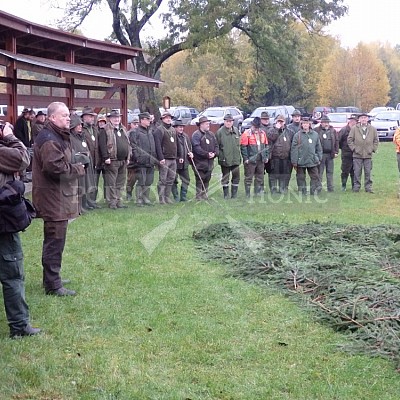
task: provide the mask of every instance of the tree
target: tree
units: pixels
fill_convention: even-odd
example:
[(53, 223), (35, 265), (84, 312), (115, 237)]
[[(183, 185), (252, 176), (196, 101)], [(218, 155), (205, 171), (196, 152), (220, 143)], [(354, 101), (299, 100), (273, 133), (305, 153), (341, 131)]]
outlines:
[[(165, 11), (161, 12), (160, 17), (166, 33), (164, 38), (144, 41), (141, 37), (142, 30), (162, 5), (163, 0), (70, 0), (65, 11), (66, 18), (60, 26), (70, 31), (78, 28), (93, 8), (103, 3), (107, 3), (113, 17), (112, 38), (124, 45), (143, 48), (148, 51), (148, 55), (140, 54), (135, 61), (136, 71), (154, 78), (163, 63), (173, 55), (185, 49), (192, 49), (217, 37), (225, 36), (234, 29), (245, 33), (256, 47), (275, 54), (280, 44), (282, 29), (294, 21), (300, 21), (312, 31), (344, 15), (348, 8), (343, 5), (343, 0), (268, 0), (169, 0)], [(139, 87), (138, 94), (140, 109), (159, 114), (153, 88)]]
[(351, 50), (347, 50), (341, 49), (333, 53), (327, 60), (321, 74), (322, 83), (318, 86), (318, 92), (321, 103), (332, 106), (347, 105), (354, 105), (366, 111), (377, 105), (387, 104), (389, 97), (388, 95), (390, 87), (386, 69), (382, 62), (377, 56), (375, 52), (362, 43), (359, 43), (357, 47)]

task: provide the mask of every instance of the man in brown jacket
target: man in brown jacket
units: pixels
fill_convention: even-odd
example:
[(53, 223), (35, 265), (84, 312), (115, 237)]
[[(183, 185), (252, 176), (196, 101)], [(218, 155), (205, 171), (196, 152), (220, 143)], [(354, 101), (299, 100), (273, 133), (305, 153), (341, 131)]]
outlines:
[(42, 256), (43, 274), (43, 283), (46, 294), (61, 296), (75, 295), (75, 291), (67, 289), (63, 286), (60, 274), (62, 259), (66, 238), (68, 221), (77, 217), (79, 212), (78, 191), (78, 177), (84, 176), (85, 172), (84, 166), (80, 163), (74, 162), (70, 139), (70, 120), (69, 111), (66, 105), (60, 102), (53, 102), (48, 107), (48, 121), (45, 127), (38, 135), (34, 146), (32, 196), (34, 204), (37, 209), (38, 216), (44, 220), (44, 235)]
[(104, 165), (104, 174), (106, 199), (109, 209), (128, 208), (123, 204), (122, 195), (126, 179), (128, 159), (130, 159), (131, 149), (126, 129), (121, 123), (121, 113), (117, 110), (112, 110), (109, 116), (109, 121), (104, 128), (100, 129), (98, 138), (99, 142), (99, 155), (100, 159)]

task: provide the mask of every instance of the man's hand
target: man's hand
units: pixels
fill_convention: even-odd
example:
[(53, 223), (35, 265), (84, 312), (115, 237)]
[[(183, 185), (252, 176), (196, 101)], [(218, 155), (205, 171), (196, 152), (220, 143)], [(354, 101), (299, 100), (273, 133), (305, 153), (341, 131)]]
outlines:
[(215, 157), (215, 153), (211, 152), (209, 152), (209, 158), (211, 159)]
[(111, 159), (109, 158), (105, 160), (104, 163), (108, 165), (112, 164), (111, 163)]
[(160, 166), (161, 165), (164, 165), (166, 161), (164, 160), (166, 159), (163, 159), (159, 161)]
[(192, 159), (194, 156), (192, 152), (188, 152), (189, 159), (190, 157)]

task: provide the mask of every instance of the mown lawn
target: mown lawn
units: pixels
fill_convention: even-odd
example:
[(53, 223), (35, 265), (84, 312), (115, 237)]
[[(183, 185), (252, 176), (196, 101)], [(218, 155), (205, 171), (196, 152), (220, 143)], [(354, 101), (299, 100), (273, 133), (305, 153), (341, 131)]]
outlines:
[(393, 144), (383, 143), (375, 157), (373, 175), (375, 194), (340, 192), (340, 162), (336, 166), (336, 193), (301, 201), (294, 192), (286, 196), (246, 201), (242, 185), (239, 200), (223, 202), (217, 174), (214, 179), (216, 188), (209, 202), (138, 208), (131, 204), (128, 209), (114, 211), (102, 209), (81, 217), (70, 225), (64, 259), (63, 276), (72, 280), (70, 287), (79, 291), (75, 298), (57, 298), (45, 296), (41, 287), (41, 257), (42, 223), (38, 220), (22, 235), (25, 254), (26, 290), (34, 325), (45, 329), (44, 335), (16, 341), (9, 339), (4, 310), (0, 314), (0, 399), (66, 400), (113, 399), (201, 400), (312, 399), (399, 399), (400, 380), (393, 364), (386, 360), (341, 352), (337, 346), (347, 341), (345, 337), (316, 322), (311, 315), (277, 292), (226, 277), (225, 265), (203, 262), (191, 237), (193, 232), (215, 222), (232, 221), (244, 224), (248, 221), (300, 223), (311, 221), (369, 224), (398, 223), (400, 214), (398, 174)]

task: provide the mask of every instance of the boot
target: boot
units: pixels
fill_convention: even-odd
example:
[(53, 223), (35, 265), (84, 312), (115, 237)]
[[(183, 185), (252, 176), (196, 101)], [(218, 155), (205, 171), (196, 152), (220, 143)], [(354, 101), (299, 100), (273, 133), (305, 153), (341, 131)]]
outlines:
[(165, 186), (159, 183), (157, 188), (158, 188), (159, 203), (162, 204), (166, 204), (165, 199)]
[(250, 185), (245, 185), (245, 193), (247, 198), (250, 198)]
[(231, 185), (231, 198), (233, 199), (237, 198), (238, 185)]
[(136, 202), (137, 206), (142, 207), (144, 205), (143, 202), (143, 187), (137, 185), (136, 188)]
[(180, 196), (180, 201), (183, 202), (187, 201), (187, 188), (185, 188), (182, 186), (181, 185)]
[(346, 178), (342, 178), (341, 180), (342, 184), (341, 189), (342, 191), (346, 191), (347, 178), (346, 180)]
[(149, 196), (150, 190), (150, 186), (143, 186), (142, 189), (142, 198), (143, 204), (147, 206), (151, 206), (153, 205), (151, 201), (150, 200)]
[(229, 199), (229, 186), (223, 186), (223, 196), (225, 200), (228, 199)]
[(132, 199), (132, 191), (127, 191), (126, 194), (126, 199), (127, 201), (131, 201)]
[(172, 192), (175, 202), (179, 202), (179, 197), (177, 184), (174, 183), (172, 186), (171, 192)]
[(170, 198), (172, 187), (171, 185), (167, 185), (169, 186), (165, 186), (164, 196), (164, 200), (166, 204), (174, 204), (174, 201)]

